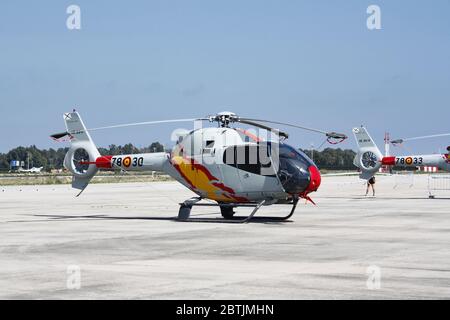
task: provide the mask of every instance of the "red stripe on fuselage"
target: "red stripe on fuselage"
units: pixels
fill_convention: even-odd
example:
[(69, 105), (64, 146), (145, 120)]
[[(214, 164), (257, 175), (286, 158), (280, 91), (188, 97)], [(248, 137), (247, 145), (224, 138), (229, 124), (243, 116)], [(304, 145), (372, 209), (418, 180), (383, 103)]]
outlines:
[(383, 157), (382, 161), (382, 165), (393, 166), (394, 166), (396, 161), (396, 157), (394, 156), (390, 156), (388, 157)]
[(208, 169), (202, 165), (194, 162), (192, 162), (192, 164), (193, 168), (198, 170), (204, 173), (210, 181), (216, 180), (214, 181), (219, 181), (219, 179), (218, 179), (210, 173)]
[(172, 163), (172, 164), (177, 171), (181, 176), (191, 187), (191, 189), (196, 190), (196, 188), (190, 180), (182, 171), (180, 168), (181, 167), (177, 164)]
[(215, 182), (212, 183), (212, 184), (217, 187), (229, 193), (233, 194), (235, 193), (233, 189), (224, 185), (223, 183)]
[[(210, 183), (217, 188), (218, 188), (225, 192), (221, 195), (232, 200), (239, 202), (248, 202), (248, 199), (244, 197), (236, 196), (234, 189), (231, 188), (223, 184), (219, 179), (212, 175), (206, 167), (201, 164), (197, 163), (194, 159), (190, 159), (185, 157), (182, 158), (189, 163), (192, 167), (192, 168), (205, 174)], [(188, 177), (184, 174), (179, 165), (171, 161), (172, 164), (177, 171), (181, 176), (190, 186), (192, 190), (198, 190), (197, 188)]]
[(106, 155), (108, 156), (102, 156), (97, 158), (96, 161), (88, 162), (90, 161), (81, 161), (80, 164), (83, 165), (89, 165), (93, 164), (97, 166), (97, 168), (107, 169), (111, 169), (112, 168), (112, 164), (111, 159), (112, 161), (112, 156)]
[(111, 169), (112, 167), (112, 156), (108, 155), (106, 156), (102, 156), (98, 158), (97, 158), (96, 162), (96, 166), (99, 168), (107, 169)]
[(236, 130), (242, 133), (250, 138), (255, 142), (261, 142), (262, 140), (262, 139), (248, 131), (240, 128), (236, 128)]

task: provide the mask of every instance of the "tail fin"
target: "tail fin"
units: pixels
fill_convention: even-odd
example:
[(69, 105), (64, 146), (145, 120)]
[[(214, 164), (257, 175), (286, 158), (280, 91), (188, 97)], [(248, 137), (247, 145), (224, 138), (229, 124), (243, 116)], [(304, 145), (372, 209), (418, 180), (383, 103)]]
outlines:
[(382, 159), (383, 157), (381, 152), (367, 131), (365, 127), (361, 126), (361, 127), (352, 129), (354, 134), (358, 148), (358, 152), (354, 160), (354, 165), (362, 170), (359, 178), (366, 179), (370, 179), (378, 171), (382, 164)]
[[(101, 156), (84, 124), (78, 112), (73, 112), (64, 114), (64, 119), (69, 137), (71, 141), (71, 146), (65, 157), (64, 162), (64, 167), (73, 174), (72, 187), (80, 190), (79, 196), (87, 186), (94, 175), (98, 172), (98, 168), (94, 165), (90, 164), (87, 168), (79, 165), (81, 160), (94, 161)], [(89, 159), (77, 159), (78, 155), (83, 153), (89, 157)]]

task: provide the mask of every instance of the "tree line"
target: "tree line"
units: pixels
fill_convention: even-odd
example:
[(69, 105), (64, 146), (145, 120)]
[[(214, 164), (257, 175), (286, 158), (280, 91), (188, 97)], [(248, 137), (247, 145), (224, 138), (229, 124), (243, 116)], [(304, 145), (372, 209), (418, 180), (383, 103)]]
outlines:
[(353, 164), (354, 159), (356, 155), (356, 152), (350, 149), (346, 149), (344, 150), (339, 148), (335, 149), (331, 148), (326, 148), (322, 151), (310, 150), (303, 150), (310, 158), (314, 160), (319, 169), (334, 170), (355, 170), (356, 168)]
[[(54, 169), (59, 169), (63, 168), (63, 160), (69, 148), (47, 149), (40, 150), (34, 145), (29, 147), (18, 147), (11, 150), (7, 153), (0, 153), (0, 171), (8, 171), (10, 168), (10, 161), (15, 160), (24, 161), (27, 167), (27, 159), (29, 159), (30, 167), (44, 167), (44, 171), (50, 171)], [(344, 150), (340, 149), (327, 148), (321, 151), (313, 150), (303, 150), (317, 165), (319, 169), (336, 170), (354, 170), (353, 160), (356, 154), (353, 150), (348, 149)], [(139, 148), (130, 143), (126, 144), (122, 146), (113, 144), (106, 148), (98, 148), (100, 154), (105, 155), (133, 154), (142, 153), (160, 152), (164, 151), (164, 146), (158, 142), (154, 142), (147, 147)]]

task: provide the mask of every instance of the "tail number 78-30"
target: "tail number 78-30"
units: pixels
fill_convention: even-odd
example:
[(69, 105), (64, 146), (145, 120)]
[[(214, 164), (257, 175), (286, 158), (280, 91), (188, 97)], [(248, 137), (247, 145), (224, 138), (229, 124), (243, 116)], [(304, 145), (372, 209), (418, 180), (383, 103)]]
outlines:
[(141, 167), (143, 166), (144, 158), (142, 157), (133, 157), (128, 156), (124, 157), (113, 157), (112, 159), (112, 163), (113, 167), (115, 166), (122, 167), (122, 166), (127, 168), (131, 166), (132, 167)]

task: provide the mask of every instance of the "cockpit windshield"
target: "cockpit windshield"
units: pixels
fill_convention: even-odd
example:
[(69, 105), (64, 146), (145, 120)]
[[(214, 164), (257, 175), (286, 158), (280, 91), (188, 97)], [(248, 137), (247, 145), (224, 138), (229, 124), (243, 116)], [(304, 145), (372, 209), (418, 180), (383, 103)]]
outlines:
[[(285, 191), (291, 194), (298, 194), (306, 190), (310, 182), (310, 173), (309, 169), (311, 166), (315, 166), (312, 160), (304, 153), (286, 144), (281, 143), (279, 144), (270, 144), (271, 153), (271, 157), (273, 161), (279, 164), (277, 175)], [(278, 155), (279, 160), (275, 161)], [(277, 146), (279, 150), (276, 150)]]
[(290, 146), (286, 144), (280, 144), (279, 147), (279, 152), (280, 158), (291, 159), (296, 160), (308, 165), (309, 166), (314, 164), (313, 162), (306, 154), (299, 150), (297, 150), (291, 146)]

